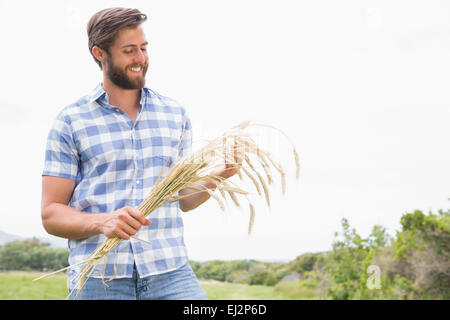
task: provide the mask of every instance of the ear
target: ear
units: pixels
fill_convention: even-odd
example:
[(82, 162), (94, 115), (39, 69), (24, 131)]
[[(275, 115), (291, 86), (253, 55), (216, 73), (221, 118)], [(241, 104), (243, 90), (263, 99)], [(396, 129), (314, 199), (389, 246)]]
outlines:
[(106, 52), (99, 47), (98, 46), (94, 46), (92, 49), (92, 53), (94, 57), (102, 63), (105, 61), (106, 56)]

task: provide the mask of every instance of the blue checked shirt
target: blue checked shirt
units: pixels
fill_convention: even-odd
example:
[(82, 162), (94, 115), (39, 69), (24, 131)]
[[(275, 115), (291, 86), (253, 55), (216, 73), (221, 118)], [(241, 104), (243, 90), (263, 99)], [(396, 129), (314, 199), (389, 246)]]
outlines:
[[(49, 132), (46, 148), (43, 175), (55, 176), (75, 180), (75, 187), (69, 206), (81, 211), (94, 214), (112, 212), (124, 206), (137, 207), (148, 195), (162, 169), (169, 167), (180, 157), (190, 153), (192, 142), (190, 121), (184, 108), (172, 99), (162, 96), (146, 87), (141, 90), (141, 106), (134, 125), (126, 114), (118, 108), (109, 104), (107, 94), (100, 83), (93, 92), (61, 110)], [(187, 253), (183, 236), (183, 223), (178, 202), (163, 206), (148, 217), (152, 220), (151, 226), (142, 226), (135, 237), (151, 242), (150, 244), (134, 239), (124, 240), (101, 261), (91, 276), (96, 277), (132, 277), (133, 263), (141, 277), (167, 272), (175, 269), (187, 262)], [(107, 238), (101, 234), (81, 240), (69, 240), (69, 264), (74, 265), (84, 260)], [(72, 268), (68, 280), (79, 272), (81, 266)]]

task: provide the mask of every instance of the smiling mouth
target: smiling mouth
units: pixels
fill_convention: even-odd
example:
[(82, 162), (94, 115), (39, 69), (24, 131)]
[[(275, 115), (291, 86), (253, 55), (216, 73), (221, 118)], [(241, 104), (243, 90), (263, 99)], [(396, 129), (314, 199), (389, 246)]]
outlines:
[(138, 66), (140, 67), (136, 67), (130, 68), (128, 69), (131, 70), (133, 72), (138, 73), (142, 71), (142, 67)]

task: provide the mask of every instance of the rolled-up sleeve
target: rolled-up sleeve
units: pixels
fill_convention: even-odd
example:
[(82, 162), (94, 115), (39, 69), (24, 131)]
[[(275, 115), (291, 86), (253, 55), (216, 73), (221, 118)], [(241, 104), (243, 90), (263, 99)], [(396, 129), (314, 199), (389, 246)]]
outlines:
[(44, 169), (42, 175), (55, 176), (76, 180), (79, 169), (79, 157), (73, 138), (73, 134), (70, 125), (63, 116), (58, 116), (54, 122), (48, 134), (46, 145)]

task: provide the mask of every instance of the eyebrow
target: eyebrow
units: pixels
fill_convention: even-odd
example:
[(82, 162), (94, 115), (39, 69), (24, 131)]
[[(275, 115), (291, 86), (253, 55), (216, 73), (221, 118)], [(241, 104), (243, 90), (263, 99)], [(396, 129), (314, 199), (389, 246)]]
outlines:
[[(120, 48), (131, 47), (138, 47), (134, 44), (129, 44), (125, 45), (120, 47)], [(141, 44), (141, 46), (148, 45), (148, 42), (144, 42), (146, 43)]]

